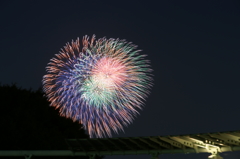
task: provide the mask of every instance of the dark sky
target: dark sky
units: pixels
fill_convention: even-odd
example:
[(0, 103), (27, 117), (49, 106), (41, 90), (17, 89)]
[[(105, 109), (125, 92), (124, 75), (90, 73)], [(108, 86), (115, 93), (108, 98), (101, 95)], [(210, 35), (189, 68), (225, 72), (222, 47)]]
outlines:
[[(96, 34), (97, 38), (105, 37), (125, 39), (136, 44), (151, 61), (154, 77), (154, 85), (151, 95), (147, 100), (146, 105), (141, 113), (129, 127), (125, 128), (125, 133), (117, 134), (113, 137), (123, 137), (169, 135), (174, 135), (223, 131), (240, 130), (239, 122), (240, 68), (240, 0), (172, 0), (148, 1), (96, 1), (70, 0), (63, 1), (0, 1), (0, 35), (1, 39), (0, 46), (0, 83), (5, 84), (16, 82), (20, 87), (38, 89), (41, 85), (42, 76), (46, 73), (45, 68), (50, 59), (68, 42), (79, 37)], [(195, 159), (208, 158), (204, 153), (195, 155), (162, 155), (160, 159)], [(150, 158), (150, 156), (112, 156), (105, 159), (137, 158), (141, 159)], [(235, 159), (240, 157), (239, 153), (228, 153), (223, 155), (225, 159)]]

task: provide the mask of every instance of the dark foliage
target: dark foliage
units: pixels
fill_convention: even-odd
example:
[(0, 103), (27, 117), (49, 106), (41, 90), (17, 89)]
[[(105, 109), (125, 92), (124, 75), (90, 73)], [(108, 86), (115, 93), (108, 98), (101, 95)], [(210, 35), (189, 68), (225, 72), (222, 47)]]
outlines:
[[(0, 98), (1, 102), (0, 106), (1, 108), (0, 123), (1, 123), (0, 150), (64, 150), (68, 149), (67, 145), (64, 140), (67, 138), (88, 138), (88, 135), (86, 135), (80, 124), (69, 119), (64, 118), (59, 116), (58, 112), (52, 107), (50, 107), (48, 102), (43, 93), (40, 89), (36, 91), (21, 89), (14, 85), (11, 86), (5, 85), (0, 87)], [(85, 157), (79, 157), (82, 158), (87, 158)]]

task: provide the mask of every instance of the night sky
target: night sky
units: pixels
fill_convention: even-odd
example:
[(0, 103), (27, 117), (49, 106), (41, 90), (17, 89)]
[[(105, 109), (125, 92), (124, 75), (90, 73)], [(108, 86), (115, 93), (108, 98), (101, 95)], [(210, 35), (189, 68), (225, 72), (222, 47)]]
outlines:
[[(154, 86), (144, 108), (141, 113), (130, 126), (125, 128), (125, 133), (114, 134), (114, 137), (126, 137), (172, 135), (240, 130), (239, 122), (240, 68), (240, 0), (172, 0), (146, 1), (94, 1), (70, 0), (64, 1), (1, 1), (0, 8), (0, 35), (1, 39), (0, 46), (0, 83), (9, 84), (16, 82), (19, 87), (37, 89), (42, 86), (42, 77), (46, 73), (45, 68), (50, 59), (68, 42), (77, 37), (81, 38), (85, 35), (91, 36), (95, 34), (97, 38), (117, 38), (124, 39), (137, 45), (151, 62), (154, 78)], [(207, 154), (192, 155), (161, 155), (160, 159), (207, 159)], [(118, 159), (122, 158), (129, 159), (143, 159), (150, 158), (150, 156), (110, 156), (105, 159)], [(226, 153), (222, 155), (225, 159), (239, 159), (239, 153)]]

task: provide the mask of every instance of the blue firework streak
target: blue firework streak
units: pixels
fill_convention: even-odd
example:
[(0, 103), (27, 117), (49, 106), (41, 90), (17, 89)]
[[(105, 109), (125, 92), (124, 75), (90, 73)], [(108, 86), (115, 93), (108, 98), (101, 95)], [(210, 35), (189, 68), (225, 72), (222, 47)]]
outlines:
[(91, 137), (97, 136), (95, 137), (111, 136), (112, 131), (117, 132), (121, 129), (123, 132), (123, 127), (129, 125), (142, 107), (152, 85), (151, 69), (148, 60), (145, 60), (145, 55), (139, 55), (140, 50), (135, 50), (136, 46), (123, 40), (115, 39), (109, 39), (103, 38), (96, 40), (94, 35), (89, 41), (89, 36), (84, 36), (82, 43), (82, 48), (80, 51), (80, 44), (79, 39), (71, 43), (67, 43), (65, 47), (52, 59), (46, 68), (47, 73), (43, 78), (43, 84), (44, 90), (52, 106), (59, 108), (60, 115), (70, 118), (81, 123), (88, 132)]

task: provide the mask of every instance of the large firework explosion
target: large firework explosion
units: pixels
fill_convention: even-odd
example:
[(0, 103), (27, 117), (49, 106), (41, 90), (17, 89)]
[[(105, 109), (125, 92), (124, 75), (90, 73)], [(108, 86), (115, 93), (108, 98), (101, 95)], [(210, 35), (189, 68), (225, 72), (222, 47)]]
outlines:
[(91, 137), (98, 137), (111, 136), (112, 131), (117, 132), (132, 122), (133, 118), (138, 114), (138, 110), (142, 108), (144, 101), (149, 93), (149, 90), (152, 84), (151, 70), (148, 60), (144, 59), (146, 55), (139, 55), (140, 50), (136, 50), (136, 46), (123, 40), (101, 38), (96, 40), (94, 35), (90, 40), (88, 36), (84, 36), (82, 42), (82, 49), (81, 47), (79, 39), (70, 43), (67, 43), (61, 51), (53, 57), (46, 68), (47, 73), (43, 78), (43, 84), (44, 90), (52, 106), (59, 108), (60, 115), (80, 122), (87, 131)]

